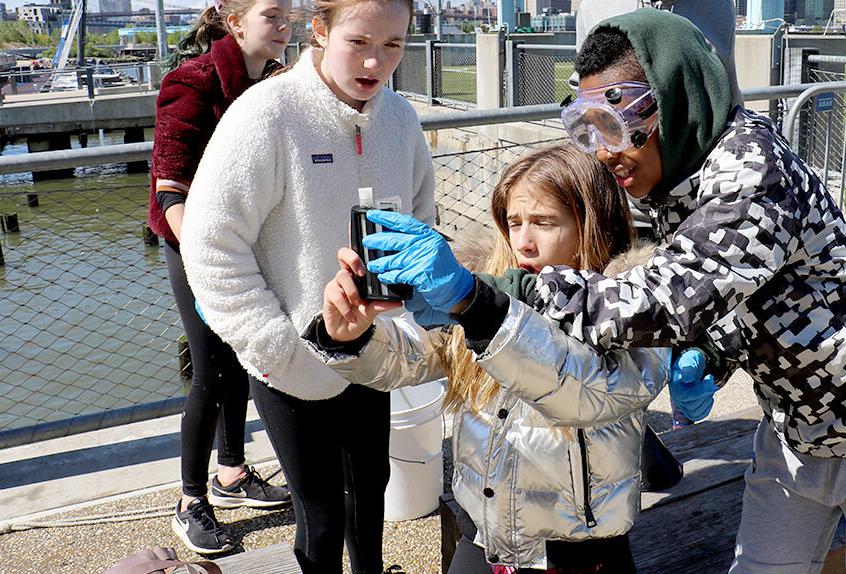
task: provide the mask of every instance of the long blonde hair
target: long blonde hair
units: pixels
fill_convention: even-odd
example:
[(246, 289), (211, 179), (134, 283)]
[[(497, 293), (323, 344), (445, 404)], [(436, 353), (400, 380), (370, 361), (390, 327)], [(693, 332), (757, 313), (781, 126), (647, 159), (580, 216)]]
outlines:
[[(579, 269), (602, 271), (614, 256), (628, 249), (636, 238), (626, 197), (611, 175), (598, 160), (567, 143), (560, 143), (531, 151), (508, 166), (492, 194), (491, 214), (498, 230), (490, 256), (485, 263), (473, 271), (501, 276), (507, 269), (517, 267), (517, 262), (509, 241), (507, 211), (510, 193), (519, 183), (528, 184), (539, 194), (544, 194), (554, 199), (560, 208), (571, 210), (578, 226), (580, 243), (576, 252)], [(446, 409), (456, 411), (464, 406), (476, 412), (492, 401), (501, 387), (473, 361), (472, 354), (466, 347), (464, 330), (455, 326), (443, 350), (443, 362), (450, 383), (445, 398)]]

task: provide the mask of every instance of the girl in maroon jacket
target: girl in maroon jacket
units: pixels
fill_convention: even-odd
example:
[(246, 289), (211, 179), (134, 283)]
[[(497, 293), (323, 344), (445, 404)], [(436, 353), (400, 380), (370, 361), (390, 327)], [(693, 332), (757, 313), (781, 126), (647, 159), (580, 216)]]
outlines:
[[(281, 56), (290, 37), (288, 19), (292, 0), (215, 0), (215, 6), (207, 8), (192, 31), (182, 41), (170, 60), (176, 67), (164, 77), (158, 98), (152, 160), (149, 211), (149, 226), (165, 240), (165, 254), (172, 288), (189, 344), (193, 373), (181, 425), (182, 498), (177, 505), (171, 527), (189, 548), (200, 553), (222, 552), (232, 548), (231, 537), (219, 526), (209, 501), (219, 507), (268, 507), (291, 503), (287, 488), (270, 485), (245, 463), (244, 438), (249, 382), (233, 351), (207, 326), (195, 309), (194, 296), (185, 277), (179, 246), (185, 199), (202, 154), (220, 118), (231, 103), (249, 87), (280, 66), (275, 60)], [(216, 429), (218, 438), (218, 470), (207, 499), (208, 465)]]

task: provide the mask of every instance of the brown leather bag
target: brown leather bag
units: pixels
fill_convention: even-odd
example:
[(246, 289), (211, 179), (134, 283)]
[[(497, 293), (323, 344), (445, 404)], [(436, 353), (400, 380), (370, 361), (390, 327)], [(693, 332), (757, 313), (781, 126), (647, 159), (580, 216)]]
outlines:
[(156, 547), (152, 548), (146, 548), (124, 558), (102, 574), (171, 574), (178, 566), (184, 566), (189, 574), (222, 574), (220, 567), (209, 561), (187, 562), (179, 560), (173, 548)]

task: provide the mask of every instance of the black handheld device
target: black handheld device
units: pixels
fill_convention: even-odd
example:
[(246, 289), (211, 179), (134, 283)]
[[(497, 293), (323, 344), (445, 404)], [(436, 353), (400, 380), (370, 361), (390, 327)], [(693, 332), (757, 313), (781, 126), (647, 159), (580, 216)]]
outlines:
[[(382, 226), (374, 223), (367, 219), (366, 214), (372, 207), (357, 205), (351, 208), (350, 237), (350, 244), (365, 264), (387, 254), (386, 252), (380, 250), (366, 249), (361, 242), (368, 235), (382, 231)], [(361, 297), (369, 300), (398, 301), (412, 299), (412, 286), (401, 284), (389, 285), (381, 283), (376, 275), (367, 271), (363, 277), (355, 275), (355, 282)]]

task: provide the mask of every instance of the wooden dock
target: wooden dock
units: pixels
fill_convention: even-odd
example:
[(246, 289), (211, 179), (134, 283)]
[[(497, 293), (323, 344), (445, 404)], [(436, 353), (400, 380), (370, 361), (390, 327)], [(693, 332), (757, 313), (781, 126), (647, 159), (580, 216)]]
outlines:
[[(631, 543), (639, 573), (708, 574), (725, 574), (733, 561), (735, 537), (740, 521), (744, 483), (743, 475), (751, 459), (754, 433), (763, 413), (757, 406), (726, 417), (708, 420), (690, 427), (663, 434), (662, 439), (678, 460), (684, 464), (684, 478), (674, 487), (664, 492), (642, 494), (642, 512), (631, 532)], [(843, 574), (846, 570), (843, 553), (844, 543), (842, 523), (824, 569), (823, 574)]]

